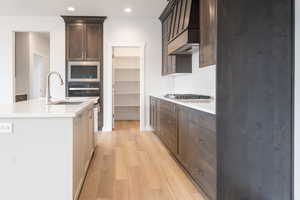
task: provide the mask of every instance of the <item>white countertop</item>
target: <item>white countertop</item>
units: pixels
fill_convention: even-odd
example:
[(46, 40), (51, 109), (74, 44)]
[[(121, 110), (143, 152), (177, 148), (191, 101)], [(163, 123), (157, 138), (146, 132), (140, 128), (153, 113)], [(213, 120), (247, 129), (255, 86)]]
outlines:
[(151, 95), (151, 96), (167, 101), (180, 105), (184, 106), (197, 110), (205, 112), (216, 115), (216, 105), (214, 100), (208, 100), (202, 99), (204, 100), (191, 101), (187, 101), (175, 100), (167, 98), (161, 95)]
[(91, 106), (97, 102), (98, 98), (70, 98), (66, 100), (71, 101), (79, 101), (84, 103), (76, 105), (45, 105), (45, 99), (41, 98), (41, 99), (30, 100), (11, 104), (4, 104), (0, 105), (0, 118), (71, 118), (75, 117), (83, 111), (88, 107)]

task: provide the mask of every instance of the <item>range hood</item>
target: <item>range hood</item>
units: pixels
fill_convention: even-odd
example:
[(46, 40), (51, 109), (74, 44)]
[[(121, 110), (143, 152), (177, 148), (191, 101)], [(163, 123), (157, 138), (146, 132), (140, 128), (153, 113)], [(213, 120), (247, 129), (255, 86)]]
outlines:
[(200, 21), (199, 6), (199, 0), (173, 0), (173, 3), (171, 0), (172, 8), (169, 17), (170, 17), (170, 21), (169, 25), (170, 29), (168, 37), (169, 42), (168, 45), (168, 55), (187, 54), (192, 54), (195, 48), (199, 48), (200, 40), (200, 26), (199, 19)]

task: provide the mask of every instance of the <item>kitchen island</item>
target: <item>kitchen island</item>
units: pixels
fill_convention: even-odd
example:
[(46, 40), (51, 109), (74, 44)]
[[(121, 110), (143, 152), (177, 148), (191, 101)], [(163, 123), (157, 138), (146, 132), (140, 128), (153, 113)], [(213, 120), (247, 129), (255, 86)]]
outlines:
[(70, 200), (77, 199), (83, 183), (95, 146), (93, 122), (93, 116), (94, 100), (90, 99), (70, 102), (66, 104), (62, 102), (55, 105), (46, 105), (44, 99), (38, 99), (29, 101), (5, 105), (0, 105), (0, 199), (13, 200), (23, 199), (38, 200)]

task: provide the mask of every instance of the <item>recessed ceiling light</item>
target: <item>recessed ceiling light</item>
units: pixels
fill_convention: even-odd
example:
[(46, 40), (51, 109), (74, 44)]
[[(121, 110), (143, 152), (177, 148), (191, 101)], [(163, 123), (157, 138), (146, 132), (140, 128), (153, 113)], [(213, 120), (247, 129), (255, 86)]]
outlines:
[(73, 7), (71, 6), (66, 9), (70, 12), (74, 12), (76, 9)]
[(130, 8), (126, 8), (125, 7), (124, 12), (128, 13), (132, 12), (132, 9)]

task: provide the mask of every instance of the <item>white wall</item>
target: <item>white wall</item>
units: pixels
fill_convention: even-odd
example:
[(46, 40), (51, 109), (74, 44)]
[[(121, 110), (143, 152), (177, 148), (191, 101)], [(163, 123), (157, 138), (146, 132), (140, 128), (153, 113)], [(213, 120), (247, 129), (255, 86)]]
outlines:
[(300, 199), (300, 134), (299, 136), (300, 130), (300, 67), (300, 15), (300, 3), (299, 1), (295, 1), (295, 11), (296, 9), (295, 16), (295, 125), (294, 129), (295, 137), (295, 158), (294, 162), (295, 176), (294, 182), (295, 180), (295, 188), (294, 186), (295, 198), (293, 199), (297, 200)]
[[(2, 16), (0, 19), (1, 28), (0, 33), (0, 42), (1, 40), (0, 51), (0, 104), (10, 103), (14, 102), (14, 72), (14, 31), (19, 32), (50, 32), (50, 69), (57, 71), (61, 73), (64, 78), (65, 74), (65, 25), (61, 17), (10, 17)], [(64, 97), (64, 87), (59, 86), (59, 84), (52, 84), (53, 92), (53, 96)]]
[(104, 130), (108, 131), (111, 130), (112, 120), (112, 108), (111, 101), (112, 103), (111, 86), (111, 76), (109, 73), (112, 64), (108, 62), (110, 55), (108, 50), (111, 45), (120, 44), (139, 44), (146, 43), (145, 54), (145, 99), (146, 103), (145, 108), (146, 127), (149, 125), (149, 95), (154, 94), (162, 94), (170, 89), (170, 77), (161, 77), (161, 45), (162, 41), (161, 34), (161, 24), (158, 19), (142, 18), (108, 18), (104, 25), (104, 96)]
[(174, 77), (174, 92), (177, 93), (191, 93), (212, 96), (214, 100), (216, 96), (216, 67), (215, 65), (202, 68), (199, 68), (199, 51), (195, 51), (197, 52), (193, 53), (192, 60), (192, 74), (179, 75)]

